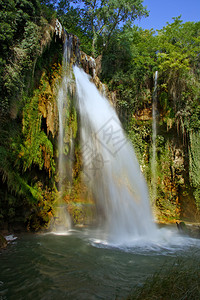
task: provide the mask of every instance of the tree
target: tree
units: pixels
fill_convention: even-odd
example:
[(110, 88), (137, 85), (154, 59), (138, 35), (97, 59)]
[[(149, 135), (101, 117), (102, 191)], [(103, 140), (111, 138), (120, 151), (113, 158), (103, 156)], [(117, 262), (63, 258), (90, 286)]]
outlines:
[(92, 53), (95, 57), (97, 49), (97, 42), (99, 38), (104, 47), (107, 47), (111, 37), (114, 31), (117, 27), (121, 27), (127, 23), (132, 24), (137, 17), (147, 16), (148, 14), (146, 8), (142, 4), (142, 0), (83, 0), (77, 2), (77, 6), (81, 8), (82, 15), (84, 22), (85, 29), (92, 39)]
[[(199, 68), (200, 62), (199, 58), (200, 36), (199, 34), (200, 30), (200, 22), (195, 23), (193, 22), (189, 22), (183, 23), (180, 17), (174, 18), (174, 22), (170, 24), (168, 23), (166, 27), (158, 31), (157, 42), (158, 40), (157, 51), (158, 69), (164, 85), (164, 93), (168, 92), (168, 101), (172, 101), (170, 105), (173, 111), (176, 115), (176, 121), (181, 124), (181, 128), (190, 127), (188, 124), (189, 123), (188, 116), (190, 116), (193, 111), (192, 106), (193, 102), (199, 98)], [(162, 96), (162, 89), (161, 94)]]
[[(19, 44), (24, 37), (25, 30), (30, 23), (34, 22), (38, 24), (40, 20), (40, 4), (39, 0), (15, 0), (0, 0), (0, 42), (1, 46), (0, 53), (0, 92), (1, 96), (0, 107), (0, 115), (8, 112), (10, 99), (11, 99), (8, 86), (9, 84), (10, 78), (12, 78), (12, 85), (15, 87), (11, 89), (15, 99), (19, 92), (20, 91), (16, 92), (16, 81), (21, 82), (21, 77), (18, 72), (14, 72), (13, 69), (14, 65), (16, 66), (15, 70), (20, 69), (19, 65), (14, 64), (14, 59), (16, 63), (16, 54), (15, 49), (19, 48)], [(7, 75), (9, 73), (11, 77)], [(11, 72), (6, 72), (9, 70)]]
[[(153, 72), (157, 70), (156, 53), (156, 38), (154, 35), (154, 31), (144, 30), (135, 26), (131, 27), (129, 26), (125, 26), (120, 30), (115, 30), (110, 40), (108, 47), (103, 53), (101, 67), (102, 65), (101, 76), (101, 80), (107, 83), (111, 90), (115, 91), (118, 99), (118, 106), (121, 109), (127, 109), (132, 112), (135, 112), (139, 106), (144, 105), (144, 95), (146, 95), (148, 91), (152, 89), (152, 84)], [(147, 102), (149, 97), (145, 97)]]

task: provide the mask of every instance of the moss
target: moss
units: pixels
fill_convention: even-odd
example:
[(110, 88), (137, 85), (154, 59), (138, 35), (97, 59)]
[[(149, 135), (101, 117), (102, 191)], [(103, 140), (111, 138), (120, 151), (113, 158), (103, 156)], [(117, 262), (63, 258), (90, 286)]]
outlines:
[(72, 218), (73, 224), (76, 225), (87, 225), (92, 223), (94, 219), (94, 205), (90, 204), (92, 203), (74, 202), (70, 202), (70, 203), (68, 206), (68, 210)]
[(182, 178), (183, 166), (182, 153), (178, 155), (178, 149), (174, 148), (173, 142), (168, 135), (163, 137), (162, 132), (158, 132), (156, 139), (156, 156), (155, 161), (152, 161), (152, 121), (149, 110), (145, 109), (141, 112), (137, 112), (137, 116), (131, 118), (127, 128), (130, 138), (133, 144), (143, 173), (148, 183), (152, 206), (154, 206), (159, 221), (174, 222), (180, 218), (180, 206), (178, 193)]
[(189, 164), (189, 169), (190, 181), (194, 189), (194, 195), (196, 202), (197, 207), (200, 211), (200, 151), (199, 153), (200, 145), (200, 132), (198, 131), (194, 132), (191, 132), (190, 135), (190, 143), (189, 160), (190, 166)]
[[(25, 53), (17, 48), (17, 55), (14, 61), (18, 60), (18, 65), (21, 73), (17, 75), (17, 79), (22, 81), (22, 85), (25, 84), (26, 88), (21, 89), (16, 93), (15, 88), (12, 92), (19, 96), (15, 97), (13, 104), (16, 104), (16, 114), (12, 109), (12, 119), (9, 118), (1, 119), (1, 126), (0, 137), (2, 141), (0, 148), (0, 154), (2, 159), (0, 161), (0, 193), (1, 197), (0, 206), (1, 213), (0, 220), (0, 226), (7, 224), (11, 227), (20, 222), (20, 224), (31, 230), (39, 230), (39, 228), (48, 226), (54, 196), (56, 192), (55, 181), (56, 156), (55, 154), (56, 134), (58, 122), (57, 123), (56, 82), (60, 80), (61, 67), (60, 62), (62, 58), (62, 46), (54, 41), (47, 47), (52, 37), (51, 26), (45, 23), (42, 26), (49, 38), (45, 39), (44, 34), (42, 40), (38, 39), (36, 44), (34, 39), (23, 39), (21, 45), (25, 52), (29, 51), (29, 58), (32, 63), (26, 69), (21, 68), (21, 64), (29, 63), (20, 58)], [(38, 27), (32, 24), (27, 24), (27, 31), (33, 27), (35, 29), (30, 33), (34, 35)], [(39, 45), (40, 41), (43, 53), (36, 51), (34, 47)], [(13, 85), (15, 79), (9, 77)], [(27, 44), (32, 42), (31, 47)], [(17, 83), (16, 88), (20, 87)]]
[(3, 235), (0, 234), (0, 249), (5, 248), (7, 245), (7, 241), (6, 240), (3, 236)]

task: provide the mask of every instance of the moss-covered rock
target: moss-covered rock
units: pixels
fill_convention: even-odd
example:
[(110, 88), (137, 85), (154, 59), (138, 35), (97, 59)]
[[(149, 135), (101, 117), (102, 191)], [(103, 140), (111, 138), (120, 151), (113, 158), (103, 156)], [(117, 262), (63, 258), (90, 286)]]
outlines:
[(0, 234), (0, 249), (5, 248), (7, 246), (7, 242), (3, 235)]

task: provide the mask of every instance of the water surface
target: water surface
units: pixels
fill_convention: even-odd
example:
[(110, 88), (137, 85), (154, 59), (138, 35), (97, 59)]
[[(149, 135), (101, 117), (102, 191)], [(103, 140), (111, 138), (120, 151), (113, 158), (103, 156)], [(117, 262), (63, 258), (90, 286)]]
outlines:
[(199, 253), (199, 240), (184, 238), (180, 237), (180, 240), (175, 244), (145, 245), (143, 243), (128, 247), (120, 246), (115, 246), (96, 238), (97, 233), (95, 231), (83, 229), (85, 230), (73, 230), (64, 235), (47, 234), (35, 235), (28, 234), (20, 236), (9, 245), (7, 250), (1, 252), (0, 257), (0, 300), (13, 299), (40, 299), (44, 300), (57, 299), (121, 299), (130, 293), (132, 289), (135, 285), (141, 285), (147, 276), (152, 275), (155, 271), (160, 269), (163, 265), (172, 264), (177, 256), (187, 256), (191, 252)]

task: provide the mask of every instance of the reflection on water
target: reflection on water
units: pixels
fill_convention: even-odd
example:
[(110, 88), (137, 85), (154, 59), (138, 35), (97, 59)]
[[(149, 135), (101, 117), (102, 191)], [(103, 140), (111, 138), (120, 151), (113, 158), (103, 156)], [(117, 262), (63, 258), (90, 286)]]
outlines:
[(134, 285), (141, 285), (147, 276), (152, 275), (155, 271), (160, 269), (163, 265), (172, 264), (177, 256), (182, 256), (187, 263), (187, 256), (195, 252), (199, 257), (200, 240), (181, 237), (169, 230), (161, 234), (166, 238), (160, 239), (160, 244), (156, 241), (146, 242), (141, 240), (133, 241), (127, 246), (109, 244), (106, 240), (102, 240), (102, 236), (101, 232), (83, 229), (85, 230), (70, 230), (67, 235), (44, 234), (42, 235), (26, 235), (20, 236), (9, 245), (8, 249), (0, 254), (0, 299), (41, 299), (45, 300), (54, 299), (111, 299), (122, 298), (129, 294)]

